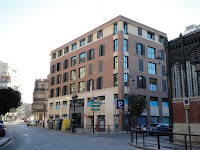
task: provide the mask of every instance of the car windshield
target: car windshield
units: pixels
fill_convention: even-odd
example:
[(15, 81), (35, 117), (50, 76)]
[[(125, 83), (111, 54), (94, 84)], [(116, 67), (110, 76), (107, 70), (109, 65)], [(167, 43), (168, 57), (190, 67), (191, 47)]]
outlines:
[(154, 127), (155, 127), (159, 124), (152, 124), (149, 126)]

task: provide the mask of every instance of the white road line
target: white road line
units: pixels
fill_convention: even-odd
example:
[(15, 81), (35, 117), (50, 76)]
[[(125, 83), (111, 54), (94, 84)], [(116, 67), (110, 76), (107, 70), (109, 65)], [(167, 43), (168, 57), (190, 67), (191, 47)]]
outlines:
[(13, 136), (12, 135), (6, 127), (6, 131), (10, 134), (12, 140), (14, 140)]
[(27, 134), (23, 134), (24, 136), (29, 137)]
[(14, 141), (12, 140), (10, 140), (7, 144), (0, 148), (0, 150), (4, 149), (4, 148), (10, 144), (10, 143)]

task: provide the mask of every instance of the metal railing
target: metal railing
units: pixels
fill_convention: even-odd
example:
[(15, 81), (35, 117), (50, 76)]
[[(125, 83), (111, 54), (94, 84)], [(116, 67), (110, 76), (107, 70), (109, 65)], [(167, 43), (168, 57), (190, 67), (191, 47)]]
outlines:
[[(189, 134), (179, 133), (168, 132), (152, 131), (141, 131), (134, 128), (131, 128), (130, 131), (130, 142), (136, 145), (139, 145), (143, 147), (148, 147), (148, 146), (152, 147), (153, 146), (158, 148), (156, 149), (161, 149), (161, 147), (172, 149), (175, 147), (179, 149), (200, 149), (200, 140), (194, 140), (195, 136), (198, 139), (200, 139), (200, 135), (192, 135), (190, 136), (194, 139), (193, 140), (190, 144), (189, 141)], [(170, 136), (174, 138), (173, 139), (171, 142)]]

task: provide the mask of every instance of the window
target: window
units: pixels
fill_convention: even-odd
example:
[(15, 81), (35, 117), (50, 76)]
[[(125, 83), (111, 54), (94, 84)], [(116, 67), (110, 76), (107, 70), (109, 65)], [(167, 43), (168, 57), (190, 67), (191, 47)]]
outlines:
[(103, 61), (101, 61), (103, 60), (99, 61), (99, 73), (103, 72)]
[(58, 55), (58, 57), (62, 56), (62, 50), (59, 50)]
[(118, 86), (118, 74), (114, 74), (114, 87)]
[(63, 69), (67, 69), (69, 66), (69, 60), (67, 58), (63, 63)]
[(146, 89), (146, 78), (142, 76), (137, 76), (137, 87), (139, 88)]
[(162, 106), (165, 107), (169, 107), (168, 103), (168, 99), (166, 98), (162, 98)]
[(167, 92), (166, 85), (166, 81), (164, 80), (162, 80), (163, 92)]
[(149, 90), (153, 91), (157, 91), (157, 79), (150, 78), (149, 81)]
[(50, 92), (50, 96), (51, 98), (54, 97), (54, 89), (51, 89)]
[(70, 76), (71, 80), (76, 80), (76, 70), (72, 70), (70, 74), (71, 74), (71, 78)]
[(93, 70), (92, 66), (94, 65), (90, 64), (89, 65), (89, 75), (93, 75)]
[(76, 65), (76, 61), (77, 57), (75, 56), (71, 58), (71, 67)]
[(64, 48), (64, 54), (68, 53), (69, 51), (69, 47), (68, 46)]
[(148, 58), (156, 59), (155, 58), (155, 48), (149, 47), (148, 48)]
[(164, 49), (163, 51), (162, 49), (161, 54), (161, 60), (164, 61), (165, 61)]
[(61, 69), (61, 62), (57, 63), (57, 71), (60, 71)]
[(60, 109), (60, 102), (56, 102), (56, 109)]
[(61, 75), (58, 75), (57, 78), (57, 84), (60, 84), (61, 82)]
[(97, 89), (103, 89), (103, 77), (99, 77), (98, 79), (97, 77)]
[(79, 82), (79, 93), (86, 91), (85, 90), (85, 82), (83, 81), (81, 82)]
[(67, 108), (67, 101), (63, 101), (63, 108)]
[(128, 40), (124, 39), (123, 42), (124, 51), (128, 51)]
[(70, 94), (75, 94), (76, 92), (76, 84), (74, 83), (72, 84), (70, 84)]
[(127, 23), (124, 23), (124, 34), (127, 34)]
[(67, 95), (68, 93), (68, 86), (66, 84), (64, 87), (63, 85), (62, 91), (62, 95)]
[(74, 43), (72, 46), (72, 51), (76, 49), (77, 49), (77, 43)]
[(147, 38), (151, 40), (154, 40), (154, 33), (148, 32), (147, 33)]
[(124, 73), (124, 86), (128, 86), (128, 74), (126, 73)]
[(67, 72), (63, 74), (63, 83), (68, 81), (68, 72)]
[(92, 34), (88, 36), (88, 43), (92, 42), (93, 40), (93, 35)]
[(52, 56), (52, 60), (56, 58), (56, 53), (53, 53)]
[(160, 35), (157, 37), (159, 38), (159, 42), (162, 43), (164, 42), (164, 37)]
[(140, 43), (136, 43), (136, 51), (138, 55), (142, 55), (145, 56), (145, 45), (144, 45)]
[(103, 30), (102, 29), (98, 31), (97, 34), (97, 39), (101, 38), (102, 36), (103, 38)]
[(80, 41), (80, 47), (84, 46), (86, 43), (85, 39), (84, 39)]
[(142, 28), (138, 27), (138, 35), (141, 36), (142, 36)]
[(116, 40), (118, 39), (114, 40), (114, 52), (118, 51), (118, 40)]
[(143, 60), (139, 59), (139, 71), (142, 72), (143, 72)]
[(117, 24), (118, 23), (114, 24), (114, 35), (117, 35), (118, 33), (118, 28)]
[(128, 56), (124, 56), (124, 69), (128, 69)]
[(148, 73), (154, 75), (156, 75), (156, 64), (154, 63), (149, 62), (148, 65)]
[(79, 62), (80, 64), (85, 62), (85, 56), (86, 58), (85, 53), (86, 52), (82, 53), (79, 55)]
[(57, 87), (56, 90), (56, 95), (57, 97), (60, 96), (60, 87)]
[(105, 54), (105, 44), (103, 44), (99, 46), (99, 57), (106, 55)]
[(81, 67), (80, 69), (79, 67), (79, 78), (84, 78), (85, 76), (85, 67)]
[(54, 85), (55, 83), (55, 78), (53, 76), (51, 79), (51, 85)]
[(165, 66), (164, 65), (160, 66), (162, 67), (162, 76), (165, 76)]
[(118, 56), (115, 56), (114, 59), (114, 69), (117, 69), (118, 67)]
[(87, 91), (91, 91), (94, 90), (94, 79), (91, 79), (87, 81)]
[(55, 73), (55, 65), (52, 65), (51, 72), (52, 74)]
[(90, 49), (92, 50), (87, 51), (87, 59), (88, 61), (94, 59), (94, 49)]
[(158, 98), (156, 97), (150, 97), (150, 106), (158, 106)]

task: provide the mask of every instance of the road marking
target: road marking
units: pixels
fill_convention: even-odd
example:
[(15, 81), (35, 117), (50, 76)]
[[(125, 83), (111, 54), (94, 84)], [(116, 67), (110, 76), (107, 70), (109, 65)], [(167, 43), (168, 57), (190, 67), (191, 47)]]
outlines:
[(0, 150), (3, 149), (7, 146), (12, 142), (15, 140), (10, 140), (7, 144), (0, 148)]
[(27, 134), (23, 134), (24, 136), (29, 137)]

